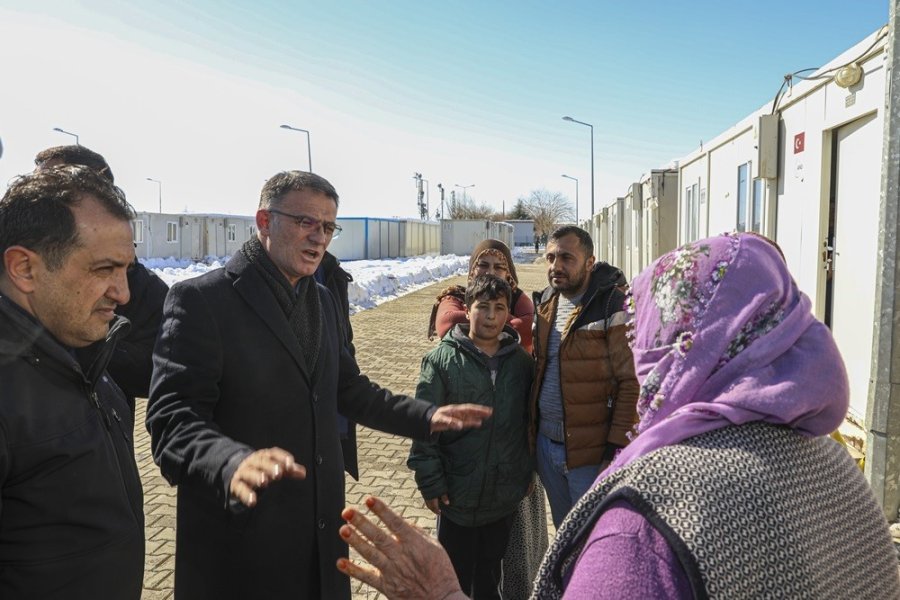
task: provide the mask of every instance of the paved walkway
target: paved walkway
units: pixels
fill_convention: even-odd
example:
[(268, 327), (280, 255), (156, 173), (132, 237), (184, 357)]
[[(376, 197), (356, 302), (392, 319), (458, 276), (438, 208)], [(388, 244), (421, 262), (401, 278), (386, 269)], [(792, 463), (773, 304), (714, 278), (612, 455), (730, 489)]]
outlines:
[[(363, 372), (380, 385), (399, 393), (413, 394), (417, 381), (421, 357), (436, 344), (425, 337), (430, 309), (437, 294), (448, 285), (465, 283), (465, 277), (456, 277), (432, 285), (353, 316), (352, 321), (358, 361)], [(161, 476), (151, 457), (149, 436), (143, 426), (146, 401), (139, 401), (136, 414), (135, 450), (144, 488), (144, 501), (146, 520), (146, 555), (143, 600), (167, 600), (173, 597), (175, 537), (175, 490)], [(360, 506), (365, 495), (374, 494), (386, 500), (394, 509), (426, 530), (433, 531), (434, 517), (424, 506), (411, 473), (405, 465), (409, 444), (408, 440), (361, 427), (358, 433), (361, 478), (358, 483), (347, 477), (347, 501), (349, 505)], [(543, 266), (534, 264), (516, 264), (521, 288), (528, 293), (546, 286), (546, 276)], [(357, 583), (354, 587), (354, 599), (374, 600), (383, 597), (366, 586)]]

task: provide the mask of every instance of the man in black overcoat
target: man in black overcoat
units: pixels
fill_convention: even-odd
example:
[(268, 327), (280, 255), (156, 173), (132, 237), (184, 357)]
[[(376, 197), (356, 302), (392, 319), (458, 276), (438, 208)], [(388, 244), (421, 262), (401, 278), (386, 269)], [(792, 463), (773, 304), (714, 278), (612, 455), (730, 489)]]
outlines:
[(484, 406), (462, 405), (438, 408), (414, 398), (393, 395), (362, 376), (340, 326), (341, 313), (332, 294), (312, 277), (335, 233), (338, 196), (329, 182), (311, 173), (292, 171), (277, 174), (264, 185), (256, 217), (258, 232), (223, 268), (173, 286), (166, 300), (160, 336), (154, 351), (154, 370), (147, 413), (154, 458), (167, 480), (178, 487), (175, 593), (177, 599), (317, 598), (350, 599), (350, 581), (336, 570), (336, 561), (348, 552), (338, 533), (344, 501), (343, 463), (337, 423), (338, 412), (359, 423), (399, 435), (426, 439), (440, 430), (476, 426), (491, 413)]

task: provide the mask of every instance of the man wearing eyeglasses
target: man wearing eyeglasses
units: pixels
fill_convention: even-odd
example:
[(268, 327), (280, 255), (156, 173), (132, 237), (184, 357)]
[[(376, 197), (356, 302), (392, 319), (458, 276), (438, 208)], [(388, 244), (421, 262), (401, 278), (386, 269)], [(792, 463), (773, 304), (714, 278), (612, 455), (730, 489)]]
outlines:
[(491, 413), (486, 407), (467, 405), (437, 408), (421, 400), (392, 394), (362, 376), (340, 326), (341, 313), (333, 295), (312, 277), (334, 236), (341, 232), (336, 222), (338, 194), (327, 180), (308, 172), (290, 171), (277, 174), (264, 184), (256, 217), (258, 232), (223, 268), (173, 286), (165, 303), (162, 329), (154, 353), (154, 370), (147, 415), (154, 457), (164, 476), (178, 487), (175, 598), (350, 598), (349, 580), (335, 569), (336, 560), (348, 552), (338, 535), (344, 503), (343, 465), (338, 430), (338, 413), (369, 427), (424, 440), (438, 431), (476, 426)]

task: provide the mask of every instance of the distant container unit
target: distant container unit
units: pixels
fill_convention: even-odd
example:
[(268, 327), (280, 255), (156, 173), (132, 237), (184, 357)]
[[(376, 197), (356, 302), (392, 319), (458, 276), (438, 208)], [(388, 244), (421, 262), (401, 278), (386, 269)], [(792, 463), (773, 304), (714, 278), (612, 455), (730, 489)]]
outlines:
[[(873, 323), (875, 315), (876, 274), (879, 263), (879, 211), (886, 108), (885, 27), (837, 57), (806, 80), (792, 84), (778, 101), (766, 104), (712, 140), (672, 164), (672, 168), (653, 171), (628, 188), (626, 195), (598, 211), (591, 224), (598, 257), (622, 268), (629, 281), (658, 256), (677, 245), (727, 231), (756, 231), (777, 241), (800, 288), (812, 298), (815, 315), (830, 326), (844, 358), (851, 383), (851, 413), (862, 421), (866, 414), (873, 358)], [(851, 62), (859, 66), (859, 80), (838, 85), (834, 76)], [(780, 77), (773, 80), (773, 92), (778, 88)]]
[(338, 222), (343, 229), (340, 237), (332, 241), (328, 250), (341, 260), (384, 259), (437, 254), (440, 250), (440, 227), (439, 223), (416, 220), (362, 217), (338, 218)]
[(441, 254), (469, 255), (477, 244), (487, 239), (497, 239), (503, 242), (509, 247), (513, 247), (514, 226), (505, 222), (495, 222), (487, 220), (444, 220), (440, 222), (441, 230), (440, 240)]
[(615, 203), (600, 209), (594, 218), (591, 230), (594, 240), (595, 254), (598, 258), (621, 268), (629, 280), (651, 262), (656, 257), (676, 247), (678, 215), (678, 173), (676, 169), (655, 169), (642, 176), (639, 182), (629, 186), (626, 196), (617, 199)]
[(201, 260), (208, 256), (228, 256), (237, 251), (250, 236), (256, 233), (255, 218), (229, 215), (174, 214), (139, 212), (132, 222), (133, 235), (136, 255), (140, 258), (170, 258)]
[(534, 244), (535, 233), (533, 220), (517, 220), (509, 219), (504, 222), (511, 224), (514, 228), (513, 237), (513, 244), (516, 246), (530, 246)]

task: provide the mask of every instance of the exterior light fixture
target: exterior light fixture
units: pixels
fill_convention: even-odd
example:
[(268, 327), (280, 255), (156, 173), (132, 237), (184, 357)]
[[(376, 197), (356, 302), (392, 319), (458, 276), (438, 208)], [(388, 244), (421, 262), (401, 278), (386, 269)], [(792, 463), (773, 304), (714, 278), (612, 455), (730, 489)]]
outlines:
[(848, 88), (858, 83), (862, 77), (862, 69), (856, 62), (852, 62), (840, 68), (834, 77), (835, 84), (842, 88)]

